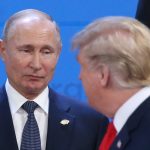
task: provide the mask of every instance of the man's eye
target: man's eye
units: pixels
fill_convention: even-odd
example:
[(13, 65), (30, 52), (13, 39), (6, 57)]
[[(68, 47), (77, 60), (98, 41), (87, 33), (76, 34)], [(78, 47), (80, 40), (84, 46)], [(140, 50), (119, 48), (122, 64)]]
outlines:
[(28, 49), (20, 49), (19, 51), (26, 53), (30, 53), (32, 51)]
[(27, 53), (29, 52), (31, 52), (27, 49), (22, 50)]
[(53, 53), (53, 51), (48, 49), (46, 49), (41, 52), (44, 54), (49, 54)]
[(45, 51), (42, 53), (46, 54), (50, 54), (50, 51)]

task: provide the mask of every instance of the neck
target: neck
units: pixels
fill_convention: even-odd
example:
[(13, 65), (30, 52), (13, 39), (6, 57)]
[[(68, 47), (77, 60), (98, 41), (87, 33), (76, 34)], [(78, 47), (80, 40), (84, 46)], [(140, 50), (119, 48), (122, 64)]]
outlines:
[(104, 108), (99, 108), (103, 111), (100, 111), (105, 115), (110, 118), (112, 118), (116, 115), (115, 114), (120, 107), (127, 101), (129, 101), (127, 100), (141, 89), (142, 88), (135, 88), (133, 89), (114, 89), (106, 92), (108, 93), (104, 94), (106, 95), (104, 99), (106, 102), (106, 106), (102, 107)]

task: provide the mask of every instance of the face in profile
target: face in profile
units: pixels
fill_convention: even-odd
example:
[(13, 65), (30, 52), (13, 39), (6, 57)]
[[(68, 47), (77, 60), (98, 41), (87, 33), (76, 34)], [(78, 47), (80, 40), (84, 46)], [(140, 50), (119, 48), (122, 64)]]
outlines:
[(98, 97), (96, 96), (98, 95), (97, 92), (99, 93), (98, 83), (99, 84), (97, 73), (96, 71), (91, 69), (89, 64), (87, 60), (81, 51), (78, 56), (78, 61), (81, 67), (80, 71), (80, 75), (79, 77), (82, 82), (86, 95), (87, 95), (89, 104), (95, 108), (96, 108), (97, 102)]
[(27, 20), (23, 21), (17, 22), (11, 30), (12, 31), (10, 36), (8, 36), (8, 39), (3, 43), (3, 47), (2, 56), (4, 60), (9, 81), (12, 86), (23, 95), (27, 98), (33, 98), (39, 94), (48, 84), (49, 81), (51, 81), (57, 62), (59, 55), (58, 44), (57, 46), (58, 42), (56, 35), (56, 30), (54, 24), (48, 20), (40, 21), (36, 20), (34, 21), (29, 21)]

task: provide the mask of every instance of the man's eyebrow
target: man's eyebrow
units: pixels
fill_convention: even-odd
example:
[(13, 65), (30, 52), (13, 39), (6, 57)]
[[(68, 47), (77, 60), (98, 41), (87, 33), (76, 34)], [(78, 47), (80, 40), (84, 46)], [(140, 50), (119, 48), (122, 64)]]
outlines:
[(25, 45), (17, 46), (17, 50), (18, 49), (22, 48), (33, 49), (33, 46), (29, 44)]
[[(30, 44), (25, 44), (23, 45), (17, 46), (17, 49), (25, 48), (30, 49), (35, 49), (33, 48), (35, 47)], [(56, 51), (55, 50), (52, 46), (48, 45), (44, 45), (41, 49), (48, 49), (52, 51)]]

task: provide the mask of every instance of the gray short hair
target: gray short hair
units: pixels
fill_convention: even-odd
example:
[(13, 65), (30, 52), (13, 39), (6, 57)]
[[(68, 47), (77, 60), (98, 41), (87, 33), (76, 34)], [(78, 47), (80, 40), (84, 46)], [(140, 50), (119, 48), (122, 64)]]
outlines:
[(29, 16), (33, 16), (37, 17), (42, 20), (45, 19), (49, 20), (49, 21), (53, 22), (54, 26), (55, 24), (57, 34), (58, 44), (59, 49), (61, 49), (62, 45), (60, 34), (60, 31), (58, 26), (54, 20), (53, 21), (52, 17), (45, 13), (41, 11), (34, 9), (25, 9), (27, 10), (23, 10), (16, 13), (11, 16), (6, 22), (3, 30), (3, 34), (2, 36), (3, 40), (7, 40), (8, 38), (8, 36), (11, 30), (11, 28), (15, 23), (21, 19)]
[(146, 86), (150, 85), (150, 61), (149, 63), (150, 57), (150, 30), (144, 25), (135, 19), (128, 17), (123, 17), (119, 16), (117, 17), (107, 17), (99, 19), (93, 22), (80, 32), (75, 35), (73, 41), (73, 49), (77, 49), (79, 48), (87, 59), (92, 69), (98, 69), (102, 63), (108, 65), (110, 69), (113, 81), (117, 86), (125, 88), (130, 88), (137, 87)]

